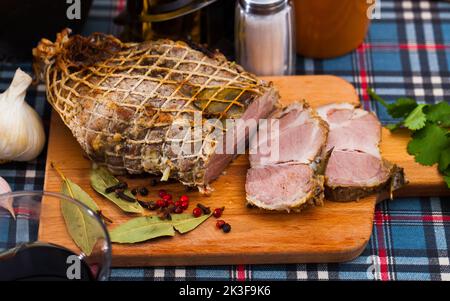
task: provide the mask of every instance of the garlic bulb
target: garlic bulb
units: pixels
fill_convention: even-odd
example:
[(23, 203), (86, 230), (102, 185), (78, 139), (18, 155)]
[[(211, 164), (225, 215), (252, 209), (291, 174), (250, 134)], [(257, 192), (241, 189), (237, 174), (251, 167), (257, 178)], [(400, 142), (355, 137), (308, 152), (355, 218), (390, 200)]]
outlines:
[(30, 76), (19, 68), (16, 71), (12, 82), (9, 88), (0, 95), (0, 161), (27, 161), (35, 159), (41, 152), (45, 143), (45, 134), (42, 122), (37, 112), (26, 103), (25, 98), (26, 92), (32, 81)]

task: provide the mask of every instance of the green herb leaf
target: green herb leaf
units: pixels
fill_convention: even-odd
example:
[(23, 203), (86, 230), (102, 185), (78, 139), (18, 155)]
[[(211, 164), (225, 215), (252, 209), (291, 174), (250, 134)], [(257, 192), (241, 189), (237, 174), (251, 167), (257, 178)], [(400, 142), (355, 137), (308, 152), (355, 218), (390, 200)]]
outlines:
[[(61, 210), (67, 230), (77, 246), (87, 255), (89, 256), (98, 240), (102, 235), (101, 230), (96, 220), (80, 207), (68, 201), (61, 201)], [(96, 213), (99, 209), (97, 205), (88, 194), (72, 181), (66, 178), (61, 174), (63, 178), (63, 184), (61, 190), (62, 194), (66, 195), (84, 204)]]
[(167, 220), (162, 220), (156, 216), (146, 216), (142, 217), (139, 217), (132, 219), (125, 223), (113, 229), (110, 233), (111, 241), (118, 243), (133, 243), (145, 241), (154, 238), (164, 236), (174, 236), (175, 234), (172, 223)]
[(448, 173), (450, 176), (450, 147), (447, 148), (442, 150), (440, 155), (439, 166), (438, 164), (439, 169), (442, 173), (446, 172), (448, 169)]
[(401, 127), (403, 124), (403, 122), (398, 122), (400, 123), (392, 124), (387, 124), (385, 127), (391, 131), (394, 131)]
[(412, 135), (412, 139), (409, 143), (407, 149), (409, 154), (414, 155), (416, 162), (421, 164), (430, 166), (438, 162), (440, 158), (442, 150), (450, 146), (450, 137), (447, 136), (447, 131), (436, 125), (432, 123), (427, 123), (427, 125), (423, 128)]
[[(141, 205), (137, 202), (130, 202), (123, 200), (116, 196), (114, 192), (110, 193), (105, 193), (106, 188), (110, 187), (119, 183), (119, 180), (112, 175), (105, 167), (93, 167), (91, 171), (90, 178), (90, 182), (93, 189), (108, 199), (115, 204), (124, 211), (130, 213), (142, 213), (143, 209)], [(128, 189), (123, 192), (129, 197), (134, 198), (134, 197)]]
[(375, 92), (372, 88), (367, 88), (367, 90), (366, 90), (369, 96), (373, 99), (374, 99), (382, 104), (384, 107), (388, 108), (389, 104), (382, 98), (377, 94)]
[(389, 104), (387, 108), (388, 113), (394, 118), (404, 118), (410, 114), (418, 105), (415, 100), (408, 98), (398, 98), (395, 103)]
[(139, 217), (132, 219), (110, 231), (111, 241), (117, 243), (133, 243), (146, 241), (155, 238), (165, 236), (174, 236), (175, 232), (174, 227), (179, 233), (183, 234), (192, 230), (197, 227), (211, 216), (211, 214), (202, 216), (197, 218), (194, 217), (190, 214), (171, 214), (172, 220), (162, 220), (158, 217), (154, 216)]
[(426, 105), (424, 104), (420, 104), (408, 115), (404, 121), (404, 126), (411, 130), (418, 130), (424, 127), (427, 119), (425, 114), (423, 110)]
[(403, 125), (407, 128), (413, 131), (412, 138), (407, 147), (408, 153), (415, 156), (415, 161), (421, 164), (430, 166), (438, 162), (438, 168), (450, 189), (450, 132), (448, 129), (450, 126), (450, 104), (444, 101), (433, 105), (418, 104), (413, 100), (409, 98), (400, 98), (394, 104), (389, 104), (368, 87), (367, 91), (371, 98), (377, 101), (383, 105), (391, 116), (395, 118), (405, 118), (397, 124), (390, 124), (385, 127), (393, 131)]
[(450, 176), (444, 176), (444, 180), (446, 183), (448, 188), (450, 188)]
[(100, 210), (98, 206), (92, 198), (79, 186), (69, 179), (65, 178), (63, 179), (62, 192), (63, 194), (75, 199), (86, 205), (90, 209), (94, 212), (98, 212)]
[(430, 121), (432, 121), (439, 125), (446, 127), (450, 127), (450, 105), (446, 102), (442, 102), (432, 105), (430, 105), (424, 110), (426, 114), (426, 118)]
[(370, 97), (374, 99), (383, 105), (387, 110), (390, 116), (394, 118), (404, 118), (408, 116), (418, 105), (416, 101), (410, 98), (401, 98), (397, 99), (393, 104), (389, 104), (372, 90), (370, 87), (367, 91)]
[(211, 216), (212, 214), (207, 215), (203, 215), (199, 217), (194, 217), (190, 214), (176, 214), (172, 215), (172, 222), (173, 226), (176, 230), (182, 234), (190, 231), (196, 228), (197, 227)]

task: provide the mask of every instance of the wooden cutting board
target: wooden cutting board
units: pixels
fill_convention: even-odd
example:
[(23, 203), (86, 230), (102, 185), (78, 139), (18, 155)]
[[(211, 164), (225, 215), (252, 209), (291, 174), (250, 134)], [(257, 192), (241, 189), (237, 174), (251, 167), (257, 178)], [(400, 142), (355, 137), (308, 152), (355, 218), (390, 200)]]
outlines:
[[(358, 256), (364, 249), (371, 235), (374, 207), (376, 200), (375, 195), (356, 202), (341, 203), (325, 201), (324, 207), (306, 209), (300, 213), (279, 213), (246, 208), (244, 186), (248, 160), (247, 156), (241, 155), (213, 185), (215, 192), (209, 197), (202, 196), (197, 192), (188, 192), (192, 205), (200, 202), (213, 208), (223, 206), (227, 207), (222, 218), (232, 225), (232, 230), (228, 235), (215, 228), (215, 219), (211, 218), (192, 232), (174, 237), (156, 239), (150, 242), (127, 245), (113, 244), (113, 266), (121, 266), (195, 265), (208, 264), (214, 265), (233, 264), (281, 263), (327, 262), (348, 261)], [(60, 192), (61, 182), (60, 178), (50, 166), (50, 162), (56, 162), (65, 175), (79, 185), (93, 197), (106, 215), (114, 220), (111, 229), (130, 218), (90, 188), (88, 177), (91, 163), (82, 156), (81, 149), (55, 112), (52, 117), (44, 189), (47, 191)], [(306, 99), (313, 107), (332, 102), (340, 102), (344, 101), (358, 103), (358, 97), (352, 85), (342, 79), (332, 76), (269, 77), (280, 91), (282, 101), (285, 105), (296, 99)], [(385, 158), (404, 167), (407, 176), (410, 182), (405, 188), (397, 192), (396, 196), (444, 195), (449, 193), (435, 168), (422, 166), (414, 162), (413, 158), (406, 153), (407, 132), (393, 135), (383, 128), (382, 151)], [(74, 245), (67, 235), (57, 202), (43, 200), (39, 236), (41, 240), (67, 245)], [(151, 189), (150, 198), (157, 199), (157, 189), (165, 188), (177, 197), (186, 192), (181, 184), (173, 183)], [(126, 181), (132, 186), (148, 185), (149, 179), (134, 179)]]

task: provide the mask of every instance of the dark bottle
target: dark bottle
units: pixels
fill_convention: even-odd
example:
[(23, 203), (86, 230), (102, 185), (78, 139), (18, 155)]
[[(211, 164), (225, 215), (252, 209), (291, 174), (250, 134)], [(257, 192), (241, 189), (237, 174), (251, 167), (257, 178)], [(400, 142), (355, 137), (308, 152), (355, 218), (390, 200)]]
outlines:
[(120, 38), (125, 41), (139, 41), (163, 38), (169, 38), (175, 40), (189, 40), (198, 43), (205, 44), (211, 49), (219, 49), (229, 57), (233, 57), (234, 41), (234, 16), (235, 0), (127, 0), (127, 6), (124, 12), (115, 19), (116, 23), (125, 26)]

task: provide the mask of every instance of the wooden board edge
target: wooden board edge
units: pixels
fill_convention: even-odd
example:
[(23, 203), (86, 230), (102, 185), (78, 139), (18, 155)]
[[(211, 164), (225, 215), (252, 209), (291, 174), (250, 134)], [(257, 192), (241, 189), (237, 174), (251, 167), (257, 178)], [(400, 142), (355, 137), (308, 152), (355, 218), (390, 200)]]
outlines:
[[(205, 255), (200, 258), (194, 254), (181, 257), (175, 255), (165, 254), (161, 256), (154, 256), (147, 254), (142, 254), (142, 256), (135, 256), (131, 257), (126, 254), (113, 254), (112, 267), (125, 267), (148, 266), (154, 267), (165, 266), (199, 266), (204, 265), (217, 266), (243, 264), (291, 264), (314, 263), (338, 263), (347, 262), (353, 260), (362, 254), (370, 240), (373, 230), (374, 213), (372, 214), (366, 228), (363, 236), (356, 241), (353, 245), (326, 252), (320, 255), (314, 252), (305, 253), (291, 252), (253, 252), (247, 249), (246, 254), (238, 253), (222, 253)], [(372, 197), (372, 201), (373, 211), (375, 211), (376, 197)]]
[(267, 254), (263, 253), (252, 254), (248, 253), (244, 255), (239, 253), (233, 254), (204, 255), (200, 260), (195, 256), (188, 256), (181, 258), (166, 256), (157, 257), (150, 255), (136, 256), (131, 258), (125, 254), (113, 255), (112, 267), (126, 267), (147, 266), (151, 267), (166, 266), (199, 266), (203, 265), (218, 266), (225, 265), (248, 264), (256, 265), (259, 264), (290, 264), (313, 263), (338, 263), (351, 261), (361, 255), (370, 240), (370, 235), (369, 238), (360, 244), (351, 248), (342, 249), (338, 251), (327, 252), (319, 255), (316, 253), (306, 253), (302, 254), (285, 252), (280, 254), (274, 253)]

